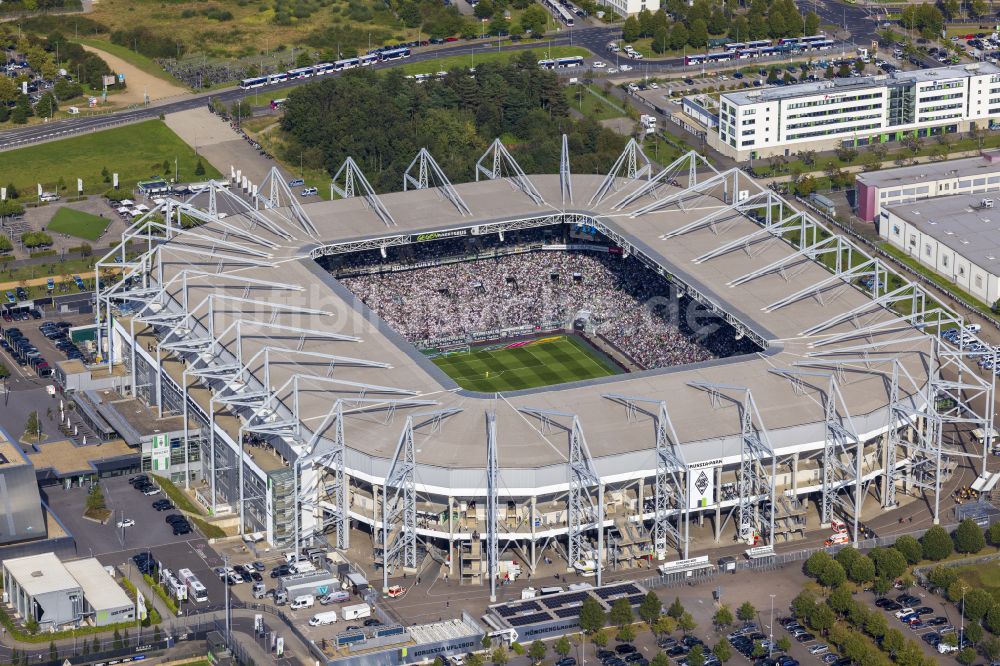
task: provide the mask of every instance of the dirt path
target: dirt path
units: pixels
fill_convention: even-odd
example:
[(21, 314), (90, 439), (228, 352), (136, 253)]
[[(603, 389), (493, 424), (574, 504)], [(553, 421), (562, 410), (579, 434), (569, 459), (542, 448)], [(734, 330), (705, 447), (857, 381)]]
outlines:
[(124, 73), (127, 86), (126, 92), (109, 96), (109, 100), (119, 105), (142, 104), (146, 93), (151, 101), (188, 93), (189, 91), (181, 86), (170, 83), (143, 71), (119, 57), (90, 46), (84, 45), (86, 51), (95, 53), (105, 60), (111, 69), (118, 73)]

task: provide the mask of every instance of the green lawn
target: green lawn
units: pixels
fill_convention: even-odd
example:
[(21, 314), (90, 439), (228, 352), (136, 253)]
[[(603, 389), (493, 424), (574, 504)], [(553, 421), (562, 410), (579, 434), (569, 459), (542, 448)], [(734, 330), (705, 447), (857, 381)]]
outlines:
[(980, 588), (990, 593), (996, 600), (1000, 601), (1000, 561), (990, 561), (962, 567), (957, 569), (960, 579), (973, 588)]
[[(455, 67), (472, 68), (474, 63), (493, 62), (507, 62), (514, 57), (518, 57), (524, 49), (507, 49), (499, 52), (495, 49), (477, 48), (474, 52), (467, 55), (449, 56), (428, 60), (403, 64), (399, 67), (406, 75), (425, 74), (431, 74), (441, 71), (447, 71)], [(590, 52), (583, 48), (571, 46), (553, 46), (549, 48), (543, 41), (531, 49), (537, 57), (536, 59), (576, 56), (591, 57)]]
[(60, 207), (46, 229), (50, 232), (64, 234), (90, 241), (97, 241), (110, 223), (109, 219), (97, 216), (81, 211), (65, 207)]
[(170, 83), (187, 88), (188, 86), (171, 75), (153, 60), (126, 47), (100, 39), (94, 39), (74, 38), (72, 41), (101, 50), (118, 57), (133, 65), (140, 70)]
[(613, 118), (626, 116), (612, 103), (607, 102), (605, 97), (595, 90), (600, 97), (588, 91), (587, 87), (579, 84), (567, 86), (566, 91), (567, 101), (571, 108), (580, 112), (585, 116), (598, 121)]
[(586, 343), (573, 336), (559, 335), (521, 342), (517, 347), (492, 345), (465, 352), (457, 352), (433, 358), (433, 362), (465, 389), (483, 392), (503, 392), (608, 376), (620, 373), (619, 369), (588, 347)]
[[(102, 193), (111, 187), (110, 182), (105, 183), (102, 174), (104, 167), (111, 173), (118, 172), (121, 186), (130, 190), (137, 181), (156, 175), (172, 176), (176, 157), (180, 181), (204, 180), (220, 177), (219, 171), (202, 159), (205, 175), (194, 176), (196, 164), (199, 159), (194, 150), (169, 129), (162, 121), (152, 120), (102, 131), (35, 145), (3, 153), (0, 159), (0, 171), (4, 185), (12, 181), (19, 191), (30, 196), (39, 182), (46, 190), (55, 190), (61, 178), (63, 186), (75, 189), (76, 178), (83, 178), (85, 193)], [(164, 173), (163, 163), (168, 162), (170, 173)]]

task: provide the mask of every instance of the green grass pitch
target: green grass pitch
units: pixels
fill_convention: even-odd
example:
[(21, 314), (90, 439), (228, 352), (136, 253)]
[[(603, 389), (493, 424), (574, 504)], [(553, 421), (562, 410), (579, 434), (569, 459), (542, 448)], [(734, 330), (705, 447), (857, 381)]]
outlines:
[(110, 223), (110, 220), (78, 210), (62, 207), (57, 212), (47, 227), (49, 232), (65, 234), (90, 241), (97, 241)]
[(587, 344), (572, 336), (558, 335), (531, 341), (522, 346), (511, 348), (482, 348), (435, 357), (432, 361), (464, 389), (482, 392), (504, 392), (609, 376), (618, 374), (622, 371), (589, 348)]

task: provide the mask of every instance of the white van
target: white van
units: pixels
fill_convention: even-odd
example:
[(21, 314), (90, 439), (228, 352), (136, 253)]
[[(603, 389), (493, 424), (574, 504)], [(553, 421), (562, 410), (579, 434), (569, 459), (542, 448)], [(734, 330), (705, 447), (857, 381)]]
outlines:
[(315, 603), (315, 597), (312, 595), (302, 595), (295, 598), (293, 602), (289, 605), (291, 610), (299, 610), (313, 607)]
[(337, 621), (337, 612), (332, 610), (330, 611), (322, 612), (315, 615), (308, 621), (309, 626), (322, 626), (332, 624)]

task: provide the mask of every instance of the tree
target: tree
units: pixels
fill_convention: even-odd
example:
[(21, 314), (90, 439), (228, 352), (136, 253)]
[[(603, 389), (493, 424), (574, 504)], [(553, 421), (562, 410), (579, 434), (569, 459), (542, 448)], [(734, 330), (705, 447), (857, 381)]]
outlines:
[(845, 572), (849, 571), (854, 562), (862, 556), (856, 548), (852, 546), (846, 546), (836, 553), (834, 559), (844, 568)]
[(483, 658), (480, 654), (476, 653), (472, 653), (467, 656), (466, 661), (467, 666), (484, 666), (483, 662)]
[(723, 663), (727, 662), (732, 656), (732, 649), (728, 640), (724, 636), (712, 647), (712, 653)]
[(40, 98), (35, 107), (36, 116), (43, 118), (49, 118), (53, 116), (58, 109), (58, 105), (55, 97), (51, 91), (46, 91)]
[(705, 660), (704, 648), (702, 644), (695, 644), (688, 653), (687, 660), (689, 666), (704, 666)]
[(25, 424), (24, 433), (31, 437), (39, 437), (41, 434), (41, 423), (37, 411), (31, 411), (29, 414)]
[(540, 640), (536, 640), (531, 645), (529, 649), (528, 654), (534, 664), (540, 663), (545, 657), (547, 650), (545, 643)]
[(849, 78), (851, 73), (850, 63), (846, 62), (842, 62), (837, 72), (837, 77), (842, 78)]
[(831, 592), (827, 599), (827, 603), (831, 609), (838, 613), (843, 614), (847, 613), (854, 601), (850, 591), (846, 585), (840, 585)]
[(91, 488), (86, 500), (85, 506), (88, 511), (98, 511), (106, 509), (106, 504), (100, 484), (94, 483)]
[(815, 630), (823, 632), (832, 627), (835, 621), (835, 617), (832, 609), (825, 605), (821, 604), (817, 604), (809, 615), (808, 620), (809, 626)]
[(592, 642), (598, 647), (601, 648), (605, 647), (609, 643), (609, 638), (606, 632), (602, 629), (601, 629), (593, 633), (591, 637)]
[(866, 64), (863, 59), (859, 58), (854, 61), (853, 68), (857, 74), (863, 74), (865, 70)]
[(205, 170), (204, 166), (202, 162), (199, 157), (194, 170), (194, 176), (205, 176)]
[[(903, 535), (898, 538), (892, 548), (901, 553), (905, 557), (907, 564), (916, 564), (922, 559), (923, 555), (922, 548), (919, 541), (911, 535)], [(997, 535), (1000, 536), (1000, 530)]]
[(582, 604), (580, 610), (580, 624), (581, 628), (585, 633), (590, 634), (602, 628), (606, 623), (606, 618), (602, 607), (596, 600), (587, 595)]
[(960, 553), (968, 554), (973, 553), (977, 553), (985, 547), (985, 537), (982, 529), (971, 519), (965, 519), (959, 525), (954, 534), (955, 549)]
[(523, 26), (524, 30), (539, 35), (543, 34), (548, 20), (548, 14), (539, 4), (533, 4), (524, 11), (520, 18), (521, 25)]
[(877, 577), (873, 584), (873, 591), (880, 597), (886, 595), (892, 587), (892, 584), (888, 578), (882, 577)]
[(757, 615), (757, 610), (750, 601), (744, 601), (737, 610), (737, 618), (744, 622), (749, 622), (754, 620)]
[(474, 15), (480, 19), (489, 19), (494, 13), (495, 9), (492, 0), (481, 0), (476, 6), (474, 10)]
[(819, 577), (819, 581), (825, 586), (829, 588), (837, 587), (845, 582), (846, 578), (846, 574), (840, 563), (834, 560), (829, 563), (823, 570)]
[(982, 588), (972, 588), (965, 593), (963, 607), (966, 620), (970, 622), (979, 622), (996, 603), (991, 594)]
[(860, 584), (868, 583), (873, 580), (875, 576), (875, 563), (867, 556), (860, 556), (851, 566), (849, 573), (850, 581)]
[(932, 561), (939, 561), (944, 559), (951, 555), (953, 550), (953, 543), (951, 537), (944, 528), (939, 525), (934, 525), (924, 535), (921, 540), (922, 549), (925, 557)]
[(670, 660), (667, 656), (663, 651), (658, 651), (657, 653), (650, 662), (650, 666), (670, 666)]
[(679, 597), (675, 597), (675, 599), (670, 606), (667, 611), (667, 615), (675, 619), (676, 620), (680, 620), (685, 611)]
[(622, 31), (622, 39), (627, 42), (633, 42), (640, 38), (641, 32), (639, 21), (635, 16), (629, 16), (624, 23)]
[(805, 34), (808, 36), (814, 35), (818, 33), (820, 24), (820, 18), (814, 11), (810, 10), (805, 17)]
[(671, 49), (678, 50), (682, 48), (688, 43), (689, 35), (687, 27), (682, 22), (678, 22), (671, 25), (669, 36), (669, 42)]
[(620, 598), (613, 603), (609, 613), (609, 618), (611, 623), (620, 627), (632, 623), (634, 618), (630, 603), (627, 598)]
[(650, 627), (660, 615), (662, 611), (662, 603), (658, 596), (652, 591), (648, 591), (639, 607), (639, 615)]
[(777, 649), (783, 652), (788, 652), (791, 648), (791, 641), (788, 636), (782, 635), (776, 642)]
[(949, 589), (958, 579), (958, 573), (952, 568), (939, 565), (933, 568), (928, 575), (928, 579), (934, 586), (943, 590)]
[[(871, 550), (868, 556), (874, 562), (876, 575), (887, 580), (894, 580), (903, 574), (906, 570), (908, 562), (906, 556), (901, 550), (892, 548), (887, 549), (878, 547)], [(911, 550), (914, 544), (919, 551), (919, 543), (909, 536), (910, 542), (905, 543), (903, 547)]]
[(685, 611), (678, 621), (678, 627), (685, 633), (690, 633), (696, 629), (697, 625), (693, 617), (689, 612)]
[(571, 650), (571, 646), (567, 636), (563, 634), (556, 642), (553, 647), (556, 653), (563, 657), (565, 657)]
[(53, 662), (58, 661), (59, 656), (57, 648), (54, 641), (50, 641), (49, 650), (49, 660)]
[(824, 78), (829, 80), (835, 78), (836, 75), (834, 70), (832, 64), (828, 65), (824, 72)]
[(667, 635), (676, 631), (677, 625), (677, 620), (668, 615), (661, 615), (655, 622), (653, 626), (653, 631), (658, 635)]
[(791, 601), (791, 609), (796, 617), (807, 618), (816, 605), (816, 597), (810, 590), (803, 590)]
[[(987, 533), (988, 539), (990, 544), (995, 546), (1000, 545), (1000, 522), (991, 524), (989, 528)], [(9, 193), (9, 186), (8, 191)]]
[(1000, 639), (990, 636), (982, 640), (979, 645), (979, 649), (987, 659), (989, 661), (993, 661), (1000, 657)]
[(957, 661), (965, 666), (970, 666), (976, 659), (977, 653), (975, 649), (971, 647), (966, 647), (958, 652), (956, 656)]
[(691, 23), (689, 31), (688, 44), (695, 48), (701, 48), (707, 46), (708, 36), (708, 30), (706, 20), (698, 19)]
[(806, 573), (810, 576), (815, 578), (819, 577), (822, 572), (833, 558), (825, 551), (817, 551), (806, 560), (804, 567)]
[(15, 107), (11, 113), (10, 118), (13, 123), (20, 124), (26, 123), (28, 118), (34, 115), (28, 96), (23, 94), (17, 97)]
[(733, 614), (728, 605), (722, 604), (716, 611), (713, 617), (713, 625), (720, 630), (728, 627), (733, 624), (734, 620)]
[(509, 653), (504, 645), (501, 645), (494, 649), (491, 655), (491, 662), (497, 666), (505, 666), (509, 660)]
[(978, 622), (969, 622), (965, 628), (965, 637), (974, 644), (978, 643), (983, 639), (984, 631), (982, 625)]

